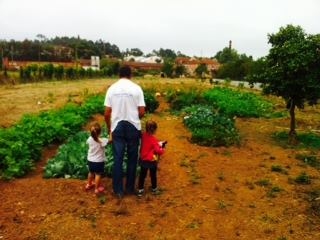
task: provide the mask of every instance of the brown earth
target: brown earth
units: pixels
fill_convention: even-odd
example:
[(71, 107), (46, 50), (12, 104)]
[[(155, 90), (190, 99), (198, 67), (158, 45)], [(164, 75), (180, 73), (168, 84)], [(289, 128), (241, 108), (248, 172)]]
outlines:
[[(160, 106), (156, 113), (145, 117), (157, 120), (159, 127), (157, 138), (168, 140), (166, 154), (161, 158), (158, 179), (163, 194), (155, 196), (148, 193), (140, 199), (135, 196), (126, 196), (120, 201), (111, 194), (111, 179), (107, 178), (102, 179), (108, 191), (104, 197), (97, 198), (93, 192), (84, 191), (85, 181), (68, 179), (43, 179), (42, 174), (46, 161), (56, 153), (57, 146), (50, 146), (44, 149), (42, 159), (37, 165), (36, 169), (25, 177), (8, 182), (0, 181), (0, 239), (22, 239), (26, 240), (61, 239), (209, 239), (225, 240), (242, 239), (267, 239), (274, 240), (305, 239), (315, 240), (320, 238), (319, 208), (313, 208), (317, 200), (311, 198), (309, 192), (319, 190), (319, 171), (300, 162), (294, 156), (301, 150), (281, 148), (271, 137), (272, 133), (289, 126), (289, 119), (237, 119), (236, 123), (242, 137), (241, 146), (225, 148), (225, 147), (214, 148), (199, 146), (189, 142), (190, 134), (183, 124), (182, 117), (171, 115), (164, 97), (159, 97)], [(54, 102), (46, 101), (47, 108), (54, 108), (59, 106), (70, 97), (73, 87), (60, 87), (59, 83), (50, 90), (40, 84), (14, 87), (16, 92), (26, 103), (9, 102), (11, 112), (20, 107), (19, 103), (24, 106), (20, 113), (33, 112), (32, 104), (38, 106), (37, 102), (49, 97), (47, 92), (53, 91)], [(309, 109), (298, 113), (298, 128), (319, 130), (319, 110)], [(80, 96), (85, 89), (104, 91), (106, 83), (102, 81), (83, 83), (75, 91), (75, 96)], [(312, 180), (310, 185), (297, 185), (292, 180), (303, 171), (310, 175)], [(6, 91), (11, 92), (12, 88), (1, 88), (0, 99), (6, 99)], [(282, 172), (271, 171), (271, 166), (282, 166)], [(15, 121), (6, 119), (0, 124), (8, 126)], [(4, 116), (9, 110), (2, 106), (0, 114)], [(36, 98), (32, 92), (38, 86), (40, 90)], [(103, 122), (103, 116), (96, 116), (95, 120)], [(307, 118), (305, 112), (312, 113), (312, 117)], [(17, 120), (18, 112), (11, 119)], [(151, 185), (147, 179), (147, 186)]]

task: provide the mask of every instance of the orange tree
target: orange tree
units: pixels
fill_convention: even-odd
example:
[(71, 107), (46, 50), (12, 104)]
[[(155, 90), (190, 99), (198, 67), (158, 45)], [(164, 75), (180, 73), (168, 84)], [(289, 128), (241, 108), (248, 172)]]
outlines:
[(289, 142), (293, 143), (296, 142), (295, 117), (295, 107), (302, 108), (306, 102), (312, 105), (316, 104), (318, 99), (320, 98), (320, 34), (314, 35), (307, 35), (300, 26), (287, 25), (286, 27), (281, 27), (278, 33), (268, 35), (269, 43), (272, 45), (268, 55), (266, 56), (263, 70), (257, 75), (256, 80), (262, 81), (264, 84), (264, 92), (268, 94), (273, 94), (282, 97), (286, 101), (290, 114), (290, 121)]

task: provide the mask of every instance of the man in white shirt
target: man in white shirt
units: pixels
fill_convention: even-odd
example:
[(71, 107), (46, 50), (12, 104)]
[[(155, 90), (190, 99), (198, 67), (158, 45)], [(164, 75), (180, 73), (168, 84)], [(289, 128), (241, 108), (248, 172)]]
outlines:
[(105, 119), (109, 132), (112, 136), (114, 162), (113, 173), (113, 190), (116, 195), (121, 198), (124, 194), (123, 179), (123, 171), (122, 166), (125, 153), (127, 153), (128, 161), (127, 160), (126, 182), (125, 191), (129, 194), (134, 194), (135, 188), (136, 171), (141, 133), (141, 124), (140, 119), (145, 115), (145, 104), (144, 95), (141, 87), (135, 83), (131, 81), (131, 69), (127, 66), (122, 66), (119, 71), (119, 75), (120, 79), (108, 88), (104, 104), (106, 106), (105, 113)]

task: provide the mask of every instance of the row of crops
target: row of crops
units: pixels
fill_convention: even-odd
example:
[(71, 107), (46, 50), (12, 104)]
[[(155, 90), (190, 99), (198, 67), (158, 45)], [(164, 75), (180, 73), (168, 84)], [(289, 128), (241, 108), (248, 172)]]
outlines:
[(274, 112), (272, 103), (253, 93), (221, 87), (216, 87), (204, 92), (194, 89), (189, 91), (171, 92), (168, 97), (171, 107), (173, 110), (177, 111), (184, 116), (184, 123), (190, 130), (192, 134), (191, 141), (200, 145), (211, 146), (228, 146), (240, 143), (240, 137), (235, 125), (235, 118), (238, 117), (270, 117), (282, 115), (284, 113), (278, 113)]
[[(69, 104), (59, 110), (44, 112), (38, 115), (25, 115), (18, 124), (8, 129), (0, 129), (0, 170), (1, 178), (7, 179), (23, 176), (33, 168), (36, 161), (40, 159), (42, 149), (50, 143), (66, 143), (61, 145), (56, 156), (49, 160), (45, 170), (44, 177), (49, 178), (55, 177), (76, 178), (84, 179), (87, 175), (86, 157), (87, 149), (85, 142), (89, 133), (80, 130), (93, 114), (104, 112), (104, 96), (96, 95), (87, 98), (83, 105)], [(193, 89), (178, 91), (172, 90), (167, 92), (166, 96), (172, 110), (184, 117), (184, 123), (192, 133), (192, 141), (200, 145), (213, 146), (229, 146), (240, 142), (238, 131), (235, 126), (234, 116), (245, 117), (268, 117), (272, 111), (272, 104), (252, 93), (247, 93), (225, 88), (214, 88), (205, 92)], [(148, 112), (153, 113), (159, 105), (152, 91), (145, 90), (145, 99)], [(107, 160), (105, 171), (107, 175), (111, 175), (113, 163), (112, 151), (110, 146), (106, 148)]]
[[(0, 129), (0, 177), (3, 179), (9, 179), (26, 175), (29, 171), (33, 169), (35, 164), (41, 157), (42, 149), (50, 144), (57, 143), (62, 143), (81, 130), (81, 129), (93, 115), (99, 113), (104, 114), (104, 95), (94, 95), (87, 98), (82, 105), (70, 103), (58, 110), (54, 110), (43, 112), (37, 115), (26, 115), (13, 127), (4, 129)], [(153, 93), (146, 92), (145, 100), (148, 107), (148, 111), (152, 112), (158, 106)]]

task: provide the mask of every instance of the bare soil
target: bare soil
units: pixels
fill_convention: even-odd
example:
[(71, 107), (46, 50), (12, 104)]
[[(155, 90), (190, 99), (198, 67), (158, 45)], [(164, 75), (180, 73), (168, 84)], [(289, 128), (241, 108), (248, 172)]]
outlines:
[[(166, 152), (160, 161), (158, 179), (162, 194), (153, 196), (149, 191), (141, 199), (131, 195), (119, 200), (112, 194), (111, 179), (103, 178), (107, 191), (105, 196), (98, 197), (91, 191), (84, 191), (85, 181), (69, 179), (42, 179), (43, 168), (48, 159), (55, 155), (58, 146), (49, 146), (43, 150), (42, 160), (37, 164), (36, 169), (25, 177), (8, 182), (0, 181), (0, 239), (21, 239), (25, 240), (62, 239), (206, 239), (228, 240), (239, 239), (262, 239), (279, 240), (300, 239), (311, 240), (320, 239), (320, 208), (313, 208), (317, 200), (311, 198), (309, 193), (320, 189), (319, 171), (295, 159), (295, 155), (303, 150), (292, 148), (284, 149), (271, 139), (272, 133), (289, 127), (289, 119), (237, 119), (236, 123), (242, 137), (241, 146), (226, 147), (205, 147), (190, 143), (190, 132), (183, 126), (182, 118), (171, 114), (163, 96), (158, 98), (161, 104), (156, 113), (146, 116), (158, 122), (159, 127), (157, 137), (168, 141)], [(0, 116), (11, 115), (2, 118), (1, 126), (9, 126), (19, 119), (25, 112), (36, 112), (35, 106), (41, 110), (59, 107), (72, 98), (81, 97), (83, 92), (105, 91), (107, 85), (105, 81), (80, 82), (76, 88), (68, 83), (53, 83), (4, 87), (0, 88), (0, 99), (7, 101), (8, 108), (0, 107)], [(319, 130), (319, 110), (310, 108), (297, 114), (298, 128)], [(291, 181), (303, 171), (310, 175), (312, 180), (310, 185), (299, 185)], [(280, 172), (271, 171), (271, 166), (281, 166), (284, 171)], [(95, 116), (95, 120), (103, 122), (103, 116)], [(146, 182), (148, 188), (150, 184), (149, 178)], [(310, 113), (310, 117), (305, 116)]]

